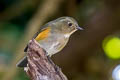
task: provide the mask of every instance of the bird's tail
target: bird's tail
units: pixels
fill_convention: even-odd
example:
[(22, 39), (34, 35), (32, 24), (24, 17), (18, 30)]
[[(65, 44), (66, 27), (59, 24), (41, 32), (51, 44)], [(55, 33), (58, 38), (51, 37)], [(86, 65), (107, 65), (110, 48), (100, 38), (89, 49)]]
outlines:
[(24, 58), (19, 61), (16, 65), (18, 67), (27, 67), (27, 65), (28, 61), (26, 55)]

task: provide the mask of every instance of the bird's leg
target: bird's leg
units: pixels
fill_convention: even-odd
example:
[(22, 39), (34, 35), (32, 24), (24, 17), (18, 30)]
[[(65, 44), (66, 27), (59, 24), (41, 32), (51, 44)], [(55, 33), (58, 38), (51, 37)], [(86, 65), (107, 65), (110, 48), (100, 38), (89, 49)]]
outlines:
[(55, 65), (51, 59), (51, 57), (49, 56), (47, 56), (49, 62), (53, 65)]

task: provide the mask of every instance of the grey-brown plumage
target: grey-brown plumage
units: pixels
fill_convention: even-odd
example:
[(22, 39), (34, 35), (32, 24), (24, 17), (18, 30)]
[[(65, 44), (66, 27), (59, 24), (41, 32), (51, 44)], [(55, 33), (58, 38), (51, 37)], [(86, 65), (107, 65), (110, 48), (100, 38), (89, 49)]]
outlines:
[[(79, 27), (77, 21), (71, 17), (61, 17), (57, 19), (49, 22), (40, 28), (40, 30), (35, 34), (33, 38), (36, 39), (37, 41), (40, 45), (47, 53), (47, 55), (51, 57), (53, 54), (57, 53), (63, 49), (67, 43), (69, 39), (70, 35), (79, 29), (80, 30), (81, 30), (83, 29)], [(25, 67), (27, 63), (27, 58), (25, 57), (24, 59), (20, 61), (17, 65), (19, 67)], [(38, 37), (39, 36), (40, 36), (42, 32), (42, 35), (45, 30), (48, 32), (47, 35), (48, 36), (39, 40)], [(24, 51), (25, 53), (27, 50), (27, 46)], [(49, 28), (49, 31), (46, 30)], [(45, 33), (44, 35), (46, 35)], [(36, 38), (37, 36), (37, 39)]]

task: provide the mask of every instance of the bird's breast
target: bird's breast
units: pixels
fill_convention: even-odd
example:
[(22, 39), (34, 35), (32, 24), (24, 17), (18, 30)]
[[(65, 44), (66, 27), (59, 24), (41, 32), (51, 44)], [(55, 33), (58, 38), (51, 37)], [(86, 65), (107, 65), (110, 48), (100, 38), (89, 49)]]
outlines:
[(38, 41), (40, 45), (43, 49), (45, 49), (48, 54), (46, 55), (52, 55), (60, 51), (64, 48), (67, 43), (69, 38), (67, 38), (63, 35), (57, 34), (51, 34), (49, 37), (43, 40)]

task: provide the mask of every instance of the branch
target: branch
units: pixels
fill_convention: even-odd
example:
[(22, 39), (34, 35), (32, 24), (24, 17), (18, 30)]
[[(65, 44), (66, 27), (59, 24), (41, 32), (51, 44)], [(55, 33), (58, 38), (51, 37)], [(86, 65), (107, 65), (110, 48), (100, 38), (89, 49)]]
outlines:
[(64, 75), (59, 67), (54, 64), (50, 58), (51, 57), (46, 56), (46, 52), (41, 48), (40, 49), (39, 42), (38, 44), (35, 40), (31, 40), (29, 44), (28, 45), (28, 49), (27, 54), (28, 62), (27, 67), (24, 68), (27, 74), (31, 79), (32, 80), (67, 80), (66, 76)]

